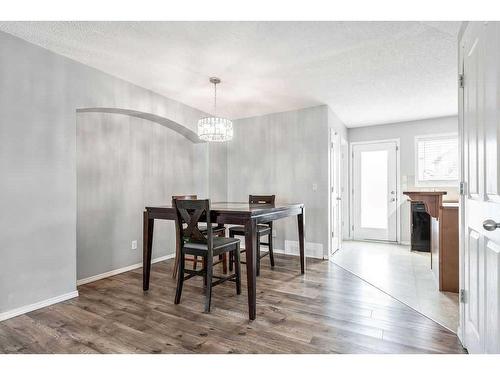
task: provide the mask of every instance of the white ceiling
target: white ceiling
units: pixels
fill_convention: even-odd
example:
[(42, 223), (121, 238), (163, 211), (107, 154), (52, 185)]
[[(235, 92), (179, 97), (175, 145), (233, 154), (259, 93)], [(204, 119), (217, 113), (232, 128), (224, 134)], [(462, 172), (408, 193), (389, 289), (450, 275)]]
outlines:
[(212, 112), (212, 88), (208, 81), (208, 76), (219, 76), (223, 81), (218, 90), (218, 113), (234, 119), (324, 104), (328, 104), (348, 127), (353, 127), (457, 114), (457, 36), (460, 22), (0, 22), (0, 29), (48, 49), (204, 111)]

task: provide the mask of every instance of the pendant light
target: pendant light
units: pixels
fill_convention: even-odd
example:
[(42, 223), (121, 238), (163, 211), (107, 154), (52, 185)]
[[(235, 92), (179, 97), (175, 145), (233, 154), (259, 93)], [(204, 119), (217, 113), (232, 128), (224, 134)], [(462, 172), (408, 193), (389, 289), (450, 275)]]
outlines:
[(216, 107), (217, 103), (217, 84), (221, 83), (220, 79), (216, 77), (210, 77), (209, 81), (214, 85), (214, 116), (202, 118), (198, 121), (198, 135), (200, 139), (209, 142), (223, 142), (231, 140), (233, 137), (233, 128), (232, 121), (228, 119), (220, 117), (217, 117)]

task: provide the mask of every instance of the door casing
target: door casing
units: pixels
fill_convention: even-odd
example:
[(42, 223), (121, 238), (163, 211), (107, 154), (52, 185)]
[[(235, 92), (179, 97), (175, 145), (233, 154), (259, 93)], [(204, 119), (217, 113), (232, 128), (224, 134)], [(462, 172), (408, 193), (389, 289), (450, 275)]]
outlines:
[[(330, 129), (329, 160), (329, 239), (329, 260), (334, 252), (340, 249), (342, 245), (343, 233), (343, 227), (342, 223), (345, 219), (343, 214), (345, 211), (343, 206), (344, 204), (345, 189), (344, 184), (345, 178), (344, 176), (346, 168), (345, 168), (343, 151), (346, 141), (335, 129)], [(334, 200), (334, 192), (342, 200), (337, 204)], [(333, 233), (337, 230), (338, 241), (338, 245), (335, 243)], [(337, 216), (337, 228), (334, 228), (335, 224), (334, 217), (335, 213)], [(336, 207), (337, 212), (334, 211)]]

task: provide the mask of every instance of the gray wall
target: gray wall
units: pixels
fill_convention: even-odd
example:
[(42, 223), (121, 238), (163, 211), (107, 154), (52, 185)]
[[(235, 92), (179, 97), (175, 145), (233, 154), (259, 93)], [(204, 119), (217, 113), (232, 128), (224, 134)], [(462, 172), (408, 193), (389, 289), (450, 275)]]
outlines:
[[(348, 129), (349, 142), (367, 141), (400, 138), (400, 162), (401, 192), (407, 189), (418, 190), (432, 189), (432, 186), (415, 188), (415, 136), (445, 133), (458, 133), (458, 120), (457, 116), (451, 116), (431, 119), (398, 123), (392, 124), (371, 126)], [(410, 206), (407, 201), (407, 197), (402, 195), (400, 200), (401, 210), (401, 241), (406, 243), (410, 241), (410, 215), (409, 210)], [(446, 200), (458, 200), (458, 192), (457, 187), (438, 188), (441, 190), (445, 190), (449, 193), (445, 197)]]
[[(142, 258), (142, 213), (146, 204), (169, 204), (172, 195), (196, 193), (203, 197), (207, 197), (207, 187), (205, 175), (207, 144), (194, 144), (182, 136), (156, 123), (121, 115), (90, 113), (78, 113), (77, 118), (77, 278), (81, 279), (140, 262)], [(153, 258), (173, 253), (175, 248), (175, 236), (173, 222), (157, 221), (153, 246)], [(131, 243), (134, 239), (139, 242), (136, 250), (131, 250)]]
[(228, 189), (227, 166), (228, 155), (227, 154), (227, 143), (210, 143), (208, 146), (208, 154), (209, 182), (208, 191), (210, 199), (214, 202), (223, 202), (228, 200), (227, 189)]
[[(38, 47), (0, 31), (0, 176), (0, 195), (2, 202), (0, 213), (0, 313), (74, 291), (76, 286), (77, 210), (77, 196), (76, 109), (88, 107), (120, 107), (155, 113), (194, 129), (197, 119), (204, 114), (197, 110)], [(132, 133), (144, 128), (142, 143), (152, 133), (159, 138), (151, 148), (141, 153), (140, 144), (121, 146), (111, 158), (117, 158), (132, 147), (134, 154), (126, 162), (135, 165), (135, 172), (141, 173), (147, 168), (154, 168), (154, 164), (146, 161), (147, 156), (160, 155), (161, 144), (172, 145), (175, 150), (184, 142), (167, 129), (163, 130), (144, 121), (115, 119), (112, 115), (97, 115), (85, 114), (84, 124), (93, 116), (104, 133), (113, 130), (116, 123), (124, 123)], [(196, 157), (204, 166), (203, 184), (193, 184), (193, 193), (207, 194), (209, 185), (216, 187), (218, 183), (209, 181), (208, 146), (193, 146), (182, 161), (187, 167)], [(94, 262), (95, 270), (82, 270), (81, 275), (87, 275), (116, 268), (115, 264), (123, 265), (137, 260), (126, 245), (123, 257), (114, 255), (112, 260), (106, 254), (102, 259)], [(163, 204), (169, 189), (162, 196), (158, 190), (148, 197), (150, 190), (144, 188), (142, 203)], [(122, 175), (124, 184), (122, 198), (138, 190), (136, 180), (124, 180), (130, 176)], [(114, 253), (131, 238), (126, 231), (123, 238), (115, 237), (112, 243), (116, 248), (104, 250)], [(167, 244), (156, 244), (155, 257), (169, 250)], [(213, 159), (224, 159), (224, 150), (215, 150)], [(192, 185), (170, 185), (171, 190), (188, 188)], [(161, 171), (155, 177), (150, 179), (151, 183), (162, 179)], [(100, 194), (104, 180), (96, 186), (96, 194)], [(113, 200), (106, 208), (116, 208), (119, 204)], [(193, 147), (205, 147), (205, 152), (197, 153)], [(98, 179), (98, 171), (85, 171)], [(88, 246), (93, 240), (78, 238)], [(95, 139), (96, 144), (107, 145), (100, 139)], [(165, 151), (165, 157), (171, 157), (170, 151)], [(124, 141), (128, 138), (122, 132), (121, 136)], [(130, 217), (130, 212), (120, 213)], [(171, 134), (175, 137), (167, 140)]]
[[(242, 119), (235, 121), (235, 139), (227, 145), (228, 187), (228, 200), (233, 201), (248, 201), (248, 194), (276, 194), (279, 202), (303, 202), (306, 207), (306, 242), (322, 245), (324, 255), (328, 250), (328, 189), (329, 185), (328, 174), (328, 153), (329, 139), (328, 106), (318, 106), (305, 109)], [(297, 226), (295, 218), (288, 218), (275, 222), (276, 233), (275, 248), (285, 250), (285, 240), (297, 241)], [(307, 244), (306, 250), (311, 249), (311, 244)], [(313, 184), (317, 185), (317, 190), (313, 191)]]
[(74, 291), (76, 276), (75, 256), (76, 232), (76, 219), (75, 116), (70, 104), (74, 99), (71, 95), (72, 77), (69, 61), (0, 32), (0, 195), (1, 199), (0, 222), (0, 313), (15, 308)]

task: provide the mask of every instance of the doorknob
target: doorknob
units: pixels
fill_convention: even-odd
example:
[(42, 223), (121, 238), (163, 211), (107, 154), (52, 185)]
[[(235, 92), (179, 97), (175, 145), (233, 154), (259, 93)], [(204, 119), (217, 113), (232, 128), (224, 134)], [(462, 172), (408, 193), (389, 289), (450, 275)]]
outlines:
[(395, 191), (391, 191), (391, 194), (395, 194)]
[(337, 201), (341, 201), (342, 198), (341, 197), (337, 197), (336, 199)]
[(391, 201), (392, 202), (396, 201), (396, 199), (394, 198), (392, 198)]
[(491, 219), (488, 219), (483, 222), (483, 228), (488, 231), (493, 231), (498, 228), (500, 228), (500, 223), (496, 223), (495, 221)]

